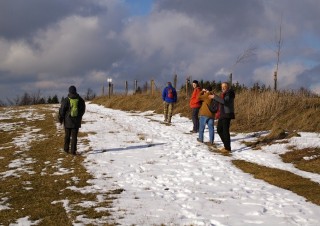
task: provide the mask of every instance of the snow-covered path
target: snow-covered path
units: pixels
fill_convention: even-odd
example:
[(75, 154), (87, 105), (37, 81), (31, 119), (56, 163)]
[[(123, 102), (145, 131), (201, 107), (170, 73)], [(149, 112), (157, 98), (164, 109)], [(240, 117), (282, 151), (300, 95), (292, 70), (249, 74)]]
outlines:
[[(121, 188), (126, 189), (114, 203), (114, 211), (113, 215), (118, 223), (125, 225), (135, 224), (142, 225), (162, 224), (169, 225), (305, 225), (320, 225), (320, 207), (289, 191), (273, 186), (239, 170), (231, 163), (231, 159), (242, 159), (268, 166), (287, 170), (320, 183), (319, 175), (298, 170), (290, 164), (285, 164), (279, 159), (277, 154), (285, 152), (285, 146), (289, 144), (315, 146), (320, 143), (319, 134), (312, 134), (304, 133), (300, 138), (292, 138), (288, 144), (278, 144), (267, 147), (261, 151), (253, 151), (241, 144), (242, 140), (254, 139), (247, 134), (238, 134), (232, 137), (232, 147), (234, 152), (231, 158), (210, 152), (206, 146), (196, 141), (197, 134), (186, 134), (191, 128), (191, 123), (189, 119), (174, 115), (172, 127), (161, 124), (162, 116), (151, 112), (137, 113), (132, 113), (109, 109), (89, 103), (81, 131), (89, 133), (89, 144), (92, 150), (88, 152), (81, 148), (86, 156), (85, 164), (90, 173), (95, 174), (94, 187), (103, 189)], [(216, 133), (215, 139), (216, 143), (221, 144), (219, 137)], [(208, 140), (208, 133), (206, 129), (205, 139)]]

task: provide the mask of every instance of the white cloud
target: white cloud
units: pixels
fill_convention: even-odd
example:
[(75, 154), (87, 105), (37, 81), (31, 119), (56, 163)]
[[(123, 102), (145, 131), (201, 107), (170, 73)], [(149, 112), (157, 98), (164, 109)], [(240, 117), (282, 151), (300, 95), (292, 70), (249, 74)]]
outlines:
[[(143, 82), (154, 78), (159, 83), (164, 83), (172, 74), (177, 73), (181, 82), (186, 75), (206, 80), (224, 79), (223, 75), (234, 72), (234, 79), (242, 84), (251, 85), (253, 80), (272, 85), (276, 55), (274, 51), (275, 37), (280, 26), (281, 11), (283, 11), (283, 33), (284, 45), (281, 54), (281, 62), (279, 74), (279, 87), (296, 86), (301, 83), (297, 77), (299, 73), (303, 75), (303, 85), (308, 87), (319, 82), (318, 71), (319, 54), (314, 49), (319, 38), (316, 19), (320, 16), (315, 9), (320, 5), (311, 0), (301, 3), (296, 0), (292, 3), (287, 0), (279, 1), (274, 0), (253, 2), (249, 0), (237, 1), (224, 1), (204, 0), (196, 4), (191, 0), (185, 0), (183, 5), (179, 0), (167, 0), (155, 1), (151, 11), (147, 14), (129, 17), (129, 10), (126, 1), (110, 0), (97, 0), (89, 2), (84, 0), (75, 8), (70, 8), (68, 4), (56, 3), (59, 9), (67, 11), (53, 13), (51, 17), (39, 18), (32, 17), (33, 21), (45, 19), (44, 23), (35, 24), (27, 23), (31, 27), (25, 30), (14, 27), (15, 31), (0, 36), (0, 82), (20, 88), (12, 90), (13, 94), (21, 92), (20, 87), (43, 88), (54, 90), (56, 87), (52, 81), (63, 82), (67, 84), (73, 83), (100, 90), (101, 84), (107, 75), (113, 77), (119, 84), (123, 84), (125, 80), (136, 79)], [(232, 68), (238, 55), (250, 45), (258, 46), (255, 58), (244, 64), (238, 64), (236, 68)], [(29, 8), (24, 10), (21, 15), (29, 15), (32, 2)], [(0, 99), (7, 94), (1, 90)], [(1, 24), (11, 22), (2, 20)], [(311, 70), (303, 72), (307, 67)], [(309, 72), (315, 75), (310, 77)], [(7, 28), (11, 24), (5, 24)]]
[(28, 74), (35, 73), (33, 74), (55, 72), (55, 74), (59, 74), (59, 72), (64, 75), (73, 68), (80, 66), (92, 55), (91, 52), (95, 52), (99, 48), (94, 40), (97, 40), (98, 24), (97, 18), (93, 17), (86, 17), (72, 16), (61, 21), (54, 26), (42, 31), (38, 32), (33, 39), (33, 43), (38, 47), (35, 48), (29, 43), (23, 40), (8, 42), (1, 40), (0, 45), (2, 51), (5, 50), (5, 54), (1, 54), (3, 60), (0, 63), (0, 70), (4, 70), (9, 71), (14, 74)]
[(168, 11), (162, 11), (151, 14), (147, 20), (144, 18), (138, 18), (129, 23), (124, 32), (124, 39), (129, 43), (132, 50), (140, 57), (146, 59), (159, 52), (165, 56), (171, 58), (184, 52), (189, 52), (185, 50), (195, 49), (201, 43), (206, 42), (213, 31), (213, 27), (208, 27), (199, 21), (180, 13)]
[[(281, 88), (286, 88), (294, 84), (297, 80), (298, 75), (299, 75), (304, 71), (307, 69), (302, 63), (296, 62), (291, 62), (289, 63), (283, 63), (279, 65), (279, 69), (277, 77), (278, 83), (278, 87)], [(253, 78), (255, 81), (262, 82), (263, 84), (272, 86), (274, 81), (274, 75), (275, 67), (274, 65), (272, 66), (265, 66), (255, 69)]]
[(19, 74), (24, 73), (28, 74), (34, 71), (29, 69), (33, 68), (36, 57), (34, 52), (32, 49), (25, 41), (21, 40), (21, 41), (10, 42), (6, 41), (0, 41), (2, 43), (1, 46), (1, 50), (2, 60), (0, 63), (0, 70), (10, 71), (10, 72), (14, 74), (16, 73)]

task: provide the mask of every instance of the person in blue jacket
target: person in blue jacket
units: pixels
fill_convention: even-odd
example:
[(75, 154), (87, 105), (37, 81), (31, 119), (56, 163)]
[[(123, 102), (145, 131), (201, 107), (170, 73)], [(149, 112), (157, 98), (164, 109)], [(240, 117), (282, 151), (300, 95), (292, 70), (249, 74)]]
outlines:
[(177, 101), (177, 93), (175, 88), (173, 87), (171, 82), (167, 82), (167, 86), (163, 89), (162, 96), (164, 107), (164, 122), (167, 123), (171, 123), (171, 120), (173, 111), (174, 103), (178, 102)]

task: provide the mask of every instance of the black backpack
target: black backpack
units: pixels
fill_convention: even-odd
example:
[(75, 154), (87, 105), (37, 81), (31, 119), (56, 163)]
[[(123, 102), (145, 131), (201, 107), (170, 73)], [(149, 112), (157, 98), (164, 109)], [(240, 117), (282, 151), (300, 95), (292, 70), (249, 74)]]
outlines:
[(219, 106), (219, 104), (216, 100), (212, 99), (210, 103), (211, 104), (207, 104), (208, 108), (209, 109), (211, 113), (215, 114), (218, 110)]

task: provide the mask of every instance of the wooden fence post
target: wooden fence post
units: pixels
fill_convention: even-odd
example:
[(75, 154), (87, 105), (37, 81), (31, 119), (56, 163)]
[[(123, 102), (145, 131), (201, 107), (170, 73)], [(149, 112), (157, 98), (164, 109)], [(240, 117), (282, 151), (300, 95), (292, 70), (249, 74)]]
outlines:
[(154, 80), (151, 80), (151, 95), (153, 96), (155, 93)]
[(125, 95), (128, 95), (128, 81), (126, 79), (125, 84)]
[(137, 91), (137, 87), (138, 87), (137, 83), (138, 83), (136, 79), (134, 82), (134, 93), (138, 92)]
[(174, 77), (174, 88), (177, 88), (177, 74), (175, 74)]
[(186, 81), (186, 86), (185, 84), (186, 88), (186, 98), (190, 97), (189, 96), (189, 88), (190, 78), (187, 78)]

